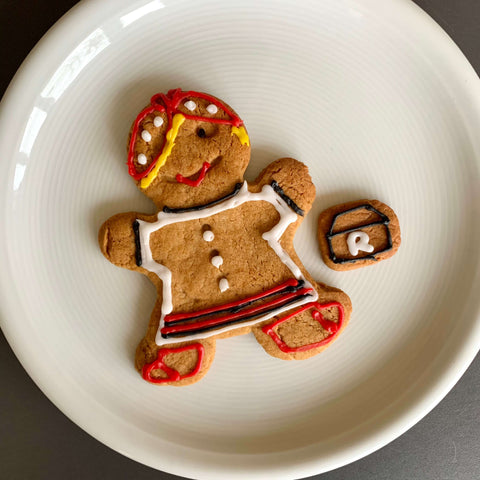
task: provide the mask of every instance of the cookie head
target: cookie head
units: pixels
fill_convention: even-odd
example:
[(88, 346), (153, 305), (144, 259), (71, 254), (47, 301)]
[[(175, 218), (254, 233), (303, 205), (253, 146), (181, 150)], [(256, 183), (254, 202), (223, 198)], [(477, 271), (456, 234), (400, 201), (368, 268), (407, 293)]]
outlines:
[(129, 173), (142, 191), (160, 205), (172, 203), (192, 204), (211, 200), (215, 195), (231, 190), (235, 183), (241, 182), (250, 157), (250, 145), (248, 135), (242, 121), (230, 107), (215, 97), (203, 93), (176, 89), (164, 94), (157, 94), (152, 97), (150, 105), (140, 112), (132, 127), (128, 145), (128, 165)]

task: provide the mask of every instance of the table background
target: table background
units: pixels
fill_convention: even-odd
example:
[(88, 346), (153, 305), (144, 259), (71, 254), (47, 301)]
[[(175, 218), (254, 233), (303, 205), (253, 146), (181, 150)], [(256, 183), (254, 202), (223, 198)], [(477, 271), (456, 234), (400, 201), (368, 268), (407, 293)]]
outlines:
[[(40, 391), (22, 368), (2, 334), (0, 334), (0, 377), (3, 386), (0, 398), (0, 478), (6, 480), (23, 479), (99, 479), (172, 480), (180, 477), (156, 471), (126, 458), (100, 443), (79, 428), (60, 412)], [(402, 436), (380, 450), (361, 460), (340, 469), (309, 478), (323, 480), (370, 480), (374, 479), (403, 480), (472, 480), (480, 479), (480, 357), (475, 360), (460, 381), (441, 403), (419, 423)], [(72, 0), (0, 0), (0, 91), (2, 95), (18, 67), (34, 45), (54, 22), (78, 1)], [(414, 0), (418, 5), (431, 15), (459, 46), (479, 74), (480, 70), (480, 0)]]

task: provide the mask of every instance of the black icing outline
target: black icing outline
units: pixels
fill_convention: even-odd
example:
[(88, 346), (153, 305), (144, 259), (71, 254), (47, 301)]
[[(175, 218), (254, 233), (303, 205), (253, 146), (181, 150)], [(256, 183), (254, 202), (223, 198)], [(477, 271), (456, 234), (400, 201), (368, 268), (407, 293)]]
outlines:
[(167, 206), (163, 206), (163, 213), (183, 213), (187, 212), (198, 211), (211, 207), (220, 203), (237, 195), (242, 187), (244, 183), (237, 183), (233, 191), (229, 194), (225, 196), (213, 201), (206, 204), (187, 208), (171, 208)]
[[(329, 251), (329, 256), (332, 262), (338, 264), (353, 263), (369, 259), (370, 260), (378, 261), (377, 256), (392, 249), (393, 245), (389, 226), (390, 220), (388, 216), (382, 213), (369, 204), (363, 204), (348, 210), (338, 213), (333, 217), (331, 227), (326, 235)], [(349, 259), (345, 258), (338, 258), (333, 251), (332, 242), (332, 238), (336, 236), (360, 230), (367, 227), (377, 226), (375, 225), (383, 225), (386, 227), (387, 235), (387, 245), (384, 249), (372, 254), (367, 255), (362, 257)], [(346, 214), (356, 211), (361, 209), (365, 209), (379, 215), (382, 221), (376, 222), (341, 231), (342, 232), (333, 233), (334, 226), (338, 218)]]
[(283, 190), (275, 180), (271, 182), (271, 186), (273, 189), (285, 202), (295, 213), (301, 216), (304, 216), (304, 210), (301, 209), (291, 198), (287, 196)]
[(139, 223), (136, 219), (132, 224), (132, 228), (135, 236), (135, 257), (136, 265), (141, 268), (142, 262), (141, 245), (140, 241), (139, 230)]

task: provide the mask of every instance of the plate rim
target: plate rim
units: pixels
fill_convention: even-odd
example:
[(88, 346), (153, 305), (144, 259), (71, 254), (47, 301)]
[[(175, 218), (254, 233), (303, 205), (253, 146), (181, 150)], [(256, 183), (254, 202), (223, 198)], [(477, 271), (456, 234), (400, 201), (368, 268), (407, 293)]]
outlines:
[[(472, 323), (472, 335), (462, 348), (457, 348), (451, 358), (451, 363), (442, 376), (426, 386), (421, 399), (408, 406), (404, 406), (395, 420), (385, 421), (377, 432), (369, 435), (360, 443), (340, 454), (334, 455), (330, 462), (319, 462), (312, 458), (299, 464), (290, 464), (289, 469), (282, 465), (263, 469), (259, 460), (264, 457), (265, 465), (270, 465), (269, 460), (279, 453), (252, 455), (207, 454), (204, 462), (199, 461), (197, 450), (187, 447), (182, 447), (184, 453), (192, 453), (197, 459), (195, 463), (178, 462), (152, 456), (150, 452), (143, 452), (128, 448), (130, 444), (104, 431), (98, 422), (98, 415), (89, 421), (68, 402), (68, 394), (56, 391), (52, 380), (36, 372), (26, 345), (22, 345), (21, 333), (14, 322), (8, 322), (7, 318), (13, 318), (12, 300), (6, 298), (7, 274), (12, 266), (8, 265), (7, 270), (0, 275), (0, 297), (2, 301), (0, 325), (13, 351), (32, 380), (55, 406), (77, 425), (92, 436), (114, 450), (132, 459), (154, 468), (170, 473), (196, 479), (199, 472), (203, 478), (216, 479), (224, 478), (227, 473), (232, 478), (242, 478), (246, 474), (261, 478), (270, 478), (273, 473), (278, 479), (314, 475), (338, 468), (366, 456), (402, 435), (432, 410), (449, 392), (465, 372), (477, 354), (480, 347), (480, 322)], [(50, 51), (52, 46), (60, 40), (66, 31), (79, 31), (90, 24), (93, 11), (97, 17), (100, 9), (103, 17), (115, 14), (127, 4), (131, 8), (138, 4), (149, 3), (145, 0), (132, 3), (123, 0), (115, 4), (99, 0), (82, 0), (57, 21), (39, 41), (23, 62), (4, 93), (0, 107), (0, 126), (4, 126), (9, 120), (5, 118), (11, 110), (11, 106), (21, 96), (31, 70), (35, 71), (39, 57)], [(365, 0), (367, 6), (374, 5), (380, 13), (392, 6), (403, 10), (405, 16), (409, 16), (417, 26), (421, 23), (424, 28), (424, 34), (436, 38), (439, 48), (443, 48), (442, 55), (456, 68), (460, 69), (467, 80), (464, 94), (472, 98), (472, 112), (477, 112), (476, 119), (480, 120), (480, 79), (462, 52), (441, 27), (418, 6), (410, 0)], [(241, 457), (250, 462), (253, 468), (232, 472), (228, 467), (233, 457)], [(467, 124), (471, 141), (476, 153), (480, 155), (480, 147), (473, 134), (474, 127)], [(123, 421), (99, 405), (103, 418), (112, 417), (116, 421)], [(8, 144), (7, 135), (0, 135), (0, 151)], [(222, 456), (222, 462), (209, 463), (212, 457)], [(476, 271), (475, 284), (480, 284), (480, 271)], [(309, 450), (310, 446), (298, 449), (298, 452)], [(125, 432), (129, 430), (128, 425), (123, 425)], [(29, 99), (25, 97), (24, 102), (29, 104)]]

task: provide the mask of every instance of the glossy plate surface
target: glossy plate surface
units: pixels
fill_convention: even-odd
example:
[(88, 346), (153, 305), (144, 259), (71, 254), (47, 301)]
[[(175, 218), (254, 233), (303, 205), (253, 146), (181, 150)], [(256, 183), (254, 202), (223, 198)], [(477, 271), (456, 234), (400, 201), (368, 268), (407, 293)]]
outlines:
[[(117, 451), (158, 469), (194, 478), (300, 478), (338, 467), (378, 449), (408, 429), (440, 401), (470, 364), (480, 346), (479, 247), (480, 87), (477, 75), (445, 33), (411, 2), (395, 0), (254, 1), (114, 1), (84, 1), (53, 27), (24, 63), (3, 100), (0, 114), (1, 190), (3, 267), (0, 275), (2, 328), (23, 365), (49, 398), (82, 428)], [(102, 256), (97, 245), (97, 229), (111, 214), (131, 210), (153, 213), (153, 206), (135, 187), (127, 173), (125, 144), (130, 124), (153, 93), (179, 87), (212, 93), (230, 103), (244, 120), (253, 146), (247, 177), (252, 180), (266, 164), (281, 156), (292, 156), (308, 164), (317, 189), (317, 202), (296, 236), (296, 249), (314, 278), (347, 291), (355, 305), (351, 323), (340, 339), (321, 355), (303, 362), (284, 362), (267, 356), (251, 335), (220, 341), (212, 369), (202, 381), (188, 388), (157, 388), (144, 382), (133, 368), (134, 349), (144, 333), (156, 293), (145, 277), (113, 267)], [(327, 206), (361, 198), (378, 198), (397, 211), (404, 241), (396, 256), (375, 266), (351, 272), (332, 272), (321, 263), (316, 241), (316, 217)]]

